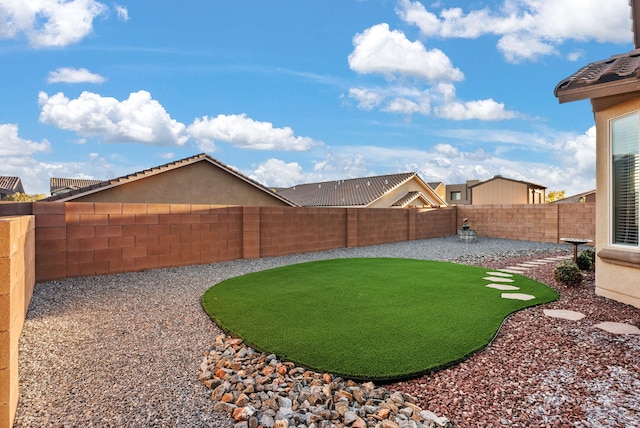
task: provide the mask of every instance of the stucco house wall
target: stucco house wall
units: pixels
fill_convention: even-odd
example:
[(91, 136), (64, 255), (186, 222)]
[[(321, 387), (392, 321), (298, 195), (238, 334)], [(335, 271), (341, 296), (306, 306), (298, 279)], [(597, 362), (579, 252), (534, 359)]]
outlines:
[(478, 184), (471, 187), (471, 204), (477, 205), (494, 204), (539, 204), (545, 202), (545, 196), (544, 189), (535, 189), (535, 193), (532, 193), (532, 187), (527, 183), (498, 177)]
[(102, 188), (97, 192), (78, 197), (74, 202), (150, 203), (197, 204), (224, 205), (281, 206), (289, 206), (285, 202), (233, 175), (205, 161), (201, 161), (129, 182), (109, 188)]
[(625, 114), (640, 111), (640, 92), (592, 101), (596, 122), (596, 187), (598, 196), (596, 202), (596, 249), (598, 257), (596, 259), (596, 294), (638, 307), (640, 307), (640, 247), (624, 247), (612, 244), (610, 235), (611, 227), (610, 220), (611, 214), (610, 157), (610, 121)]

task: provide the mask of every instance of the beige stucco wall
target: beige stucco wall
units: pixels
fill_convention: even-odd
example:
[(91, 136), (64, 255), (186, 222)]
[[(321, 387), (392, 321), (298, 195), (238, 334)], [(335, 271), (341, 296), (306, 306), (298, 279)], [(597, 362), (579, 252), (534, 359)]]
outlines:
[[(530, 191), (525, 183), (516, 182), (508, 180), (495, 179), (476, 186), (471, 189), (472, 193), (471, 203), (475, 205), (500, 204), (525, 204), (534, 203)], [(544, 204), (544, 192), (541, 198)]]
[(640, 264), (628, 263), (629, 258), (640, 259), (640, 248), (632, 248), (610, 245), (610, 170), (609, 123), (612, 119), (634, 111), (640, 111), (640, 92), (628, 99), (601, 99), (593, 102), (596, 121), (596, 191), (597, 195), (596, 204), (596, 252), (602, 255), (606, 253), (624, 255), (632, 257), (621, 257), (619, 261), (613, 260), (608, 256), (606, 260), (599, 256), (596, 260), (596, 294), (617, 300), (640, 308)]
[(124, 184), (76, 199), (75, 202), (100, 202), (198, 204), (227, 205), (278, 206), (288, 206), (283, 201), (206, 161), (201, 161), (158, 174)]

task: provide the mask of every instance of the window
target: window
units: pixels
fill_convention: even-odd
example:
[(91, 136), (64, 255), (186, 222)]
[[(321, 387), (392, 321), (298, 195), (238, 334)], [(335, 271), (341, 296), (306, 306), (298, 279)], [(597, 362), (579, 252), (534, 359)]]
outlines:
[(450, 193), (452, 194), (451, 195), (450, 200), (455, 201), (461, 200), (461, 192), (459, 191), (454, 191)]
[(636, 113), (612, 121), (611, 130), (611, 193), (612, 225), (611, 240), (614, 244), (638, 247), (639, 194), (640, 188), (640, 164), (639, 143), (640, 114)]

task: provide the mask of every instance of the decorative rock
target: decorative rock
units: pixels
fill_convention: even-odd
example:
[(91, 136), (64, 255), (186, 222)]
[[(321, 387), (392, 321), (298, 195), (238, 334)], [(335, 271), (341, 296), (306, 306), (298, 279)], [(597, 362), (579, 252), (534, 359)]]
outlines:
[[(381, 428), (423, 428), (435, 426), (447, 427), (448, 418), (438, 416), (415, 405), (416, 398), (397, 392), (392, 393), (383, 387), (378, 387), (372, 382), (361, 384), (326, 373), (322, 374), (300, 368), (289, 362), (280, 362), (275, 355), (260, 353), (247, 346), (240, 340), (219, 336), (201, 364), (199, 380), (212, 390), (211, 396), (215, 403), (214, 410), (231, 414), (236, 421), (236, 428), (287, 428), (292, 425), (301, 428), (364, 428), (372, 425)], [(437, 421), (446, 425), (437, 425)]]

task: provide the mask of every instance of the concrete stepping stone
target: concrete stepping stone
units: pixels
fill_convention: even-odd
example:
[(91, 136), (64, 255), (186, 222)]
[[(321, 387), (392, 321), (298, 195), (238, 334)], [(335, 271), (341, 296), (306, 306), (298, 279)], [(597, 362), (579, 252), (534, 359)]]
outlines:
[(615, 334), (619, 334), (640, 335), (640, 329), (636, 326), (630, 324), (617, 322), (605, 322), (594, 325), (594, 326), (605, 331)]
[(512, 275), (508, 273), (502, 272), (487, 272), (486, 274), (491, 276), (506, 277), (512, 277)]
[(486, 287), (500, 290), (505, 291), (512, 291), (519, 290), (520, 288), (515, 286), (504, 284), (487, 284)]
[(532, 268), (539, 267), (545, 264), (543, 263), (541, 264), (539, 263), (525, 262), (518, 265), (519, 266), (524, 266), (522, 267)]
[(500, 271), (510, 273), (520, 274), (524, 273), (527, 269), (515, 267), (516, 266), (512, 267), (508, 267), (503, 269), (500, 269)]
[(524, 262), (521, 264), (530, 265), (535, 265), (539, 266), (544, 265), (547, 263), (543, 261), (527, 261), (529, 262)]
[(581, 319), (585, 317), (583, 313), (575, 311), (567, 310), (549, 310), (545, 309), (543, 311), (545, 315), (549, 317), (558, 318), (576, 321)]
[(488, 281), (497, 282), (514, 282), (514, 280), (512, 279), (502, 277), (498, 277), (491, 276), (487, 277), (484, 277), (483, 279)]
[(530, 300), (535, 299), (535, 296), (529, 294), (519, 293), (502, 293), (500, 298), (506, 299), (510, 299), (526, 301)]

